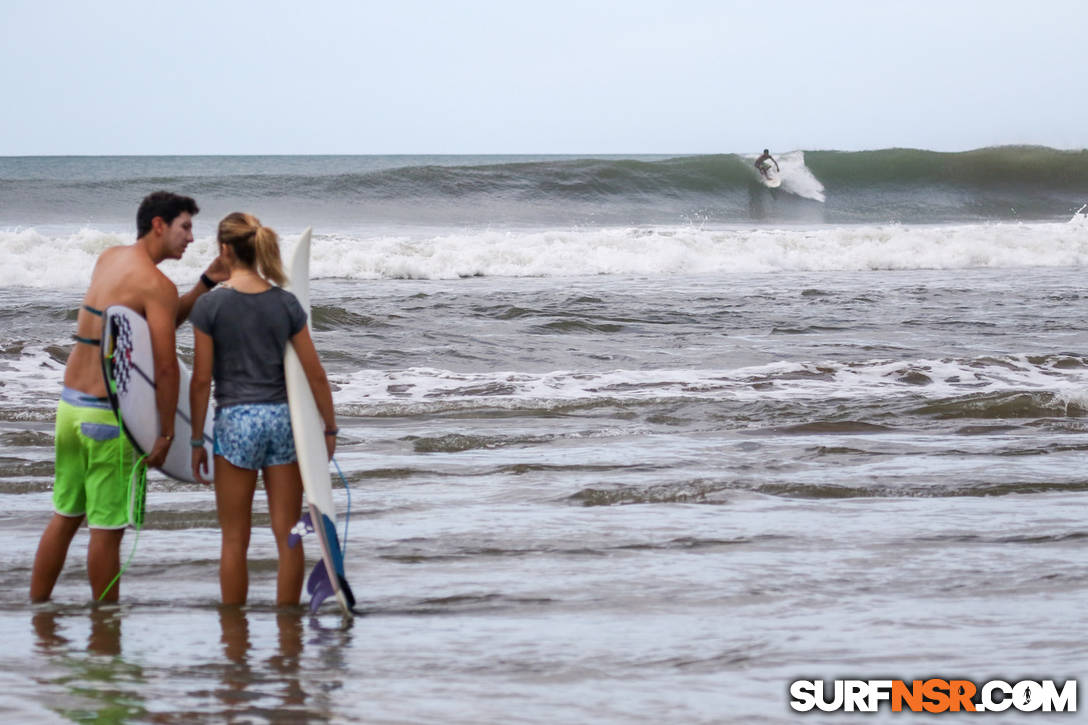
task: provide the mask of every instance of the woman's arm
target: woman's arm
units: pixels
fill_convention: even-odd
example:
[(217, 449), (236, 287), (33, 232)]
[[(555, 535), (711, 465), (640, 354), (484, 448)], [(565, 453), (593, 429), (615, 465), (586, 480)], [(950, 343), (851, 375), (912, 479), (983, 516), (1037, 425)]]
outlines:
[(330, 459), (334, 455), (337, 427), (330, 385), (312, 340), (308, 326), (303, 325), (302, 329), (290, 339), (305, 373), (319, 411), (325, 425), (325, 442)]
[(194, 362), (189, 394), (193, 446), (192, 447), (192, 466), (195, 479), (199, 482), (206, 485), (210, 483), (201, 473), (207, 474), (207, 451), (203, 445), (196, 446), (195, 441), (202, 440), (205, 420), (207, 412), (212, 378), (214, 343), (211, 336), (194, 327)]

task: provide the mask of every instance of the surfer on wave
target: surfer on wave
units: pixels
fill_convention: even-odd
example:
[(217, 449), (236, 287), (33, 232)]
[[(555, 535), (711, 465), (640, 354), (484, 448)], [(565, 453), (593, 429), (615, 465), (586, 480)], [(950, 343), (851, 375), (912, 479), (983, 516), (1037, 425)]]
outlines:
[[(289, 546), (289, 536), (301, 513), (303, 491), (290, 418), (283, 361), (288, 341), (295, 349), (325, 425), (325, 445), (331, 459), (338, 432), (330, 387), (307, 326), (307, 314), (294, 295), (280, 287), (287, 281), (282, 268), (277, 235), (251, 215), (235, 212), (222, 219), (217, 230), (220, 250), (230, 269), (230, 276), (221, 288), (201, 299), (190, 314), (194, 329), (194, 358), (190, 397), (193, 430), (203, 431), (212, 379), (215, 383), (214, 485), (221, 536), (220, 586), (224, 605), (245, 605), (248, 591), (247, 553), (251, 530), (251, 516), (258, 471), (262, 472), (279, 559), (276, 600), (278, 605), (297, 605), (300, 598), (305, 565), (302, 546)], [(207, 453), (203, 438), (192, 439), (192, 466), (195, 479), (207, 485)]]
[(775, 159), (770, 154), (768, 149), (764, 149), (762, 154), (755, 160), (754, 165), (764, 178), (768, 178), (768, 171), (772, 164), (776, 171), (780, 173), (780, 169)]

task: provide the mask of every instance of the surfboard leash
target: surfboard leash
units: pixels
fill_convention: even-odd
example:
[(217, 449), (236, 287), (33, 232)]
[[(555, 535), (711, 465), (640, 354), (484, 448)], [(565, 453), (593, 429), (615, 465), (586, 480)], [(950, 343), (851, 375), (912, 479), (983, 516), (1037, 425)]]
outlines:
[(331, 459), (334, 464), (338, 474), (342, 482), (347, 495), (347, 510), (345, 514), (344, 533), (343, 533), (341, 549), (342, 553), (346, 552), (346, 547), (348, 532), (348, 526), (350, 521), (351, 499), (350, 488), (335, 456)]
[[(144, 461), (148, 455), (144, 454), (135, 461), (129, 481), (129, 497), (131, 508), (129, 515), (129, 523), (134, 527), (136, 532), (131, 551), (123, 566), (99, 596), (98, 601), (102, 601), (109, 592), (127, 570), (135, 555), (144, 518), (146, 495), (146, 485), (147, 467)], [(124, 447), (121, 445), (121, 453), (120, 474), (123, 475), (123, 467)], [(133, 509), (137, 513), (133, 522)]]

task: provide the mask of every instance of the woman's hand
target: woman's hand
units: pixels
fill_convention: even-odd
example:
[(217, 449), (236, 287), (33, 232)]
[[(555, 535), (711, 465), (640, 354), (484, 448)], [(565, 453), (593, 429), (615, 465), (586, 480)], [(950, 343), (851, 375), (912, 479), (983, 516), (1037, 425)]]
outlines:
[(191, 457), (193, 474), (196, 481), (204, 485), (210, 485), (211, 482), (204, 477), (208, 474), (208, 462), (206, 448), (203, 446), (193, 448)]

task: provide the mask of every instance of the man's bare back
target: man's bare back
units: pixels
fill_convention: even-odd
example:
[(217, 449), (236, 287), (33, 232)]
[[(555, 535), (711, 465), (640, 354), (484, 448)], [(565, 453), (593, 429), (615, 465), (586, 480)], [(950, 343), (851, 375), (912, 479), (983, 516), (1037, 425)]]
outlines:
[[(121, 305), (131, 308), (144, 316), (161, 317), (160, 311), (175, 308), (170, 320), (149, 319), (149, 326), (164, 336), (163, 324), (172, 332), (177, 303), (177, 288), (158, 268), (142, 245), (135, 245), (111, 248), (103, 252), (95, 266), (90, 285), (83, 299), (77, 318), (77, 336), (88, 339), (100, 339), (102, 332), (102, 318), (87, 309), (103, 310), (112, 305)], [(97, 348), (84, 344), (77, 344), (70, 355), (65, 368), (64, 385), (95, 397), (105, 397), (107, 392)]]

